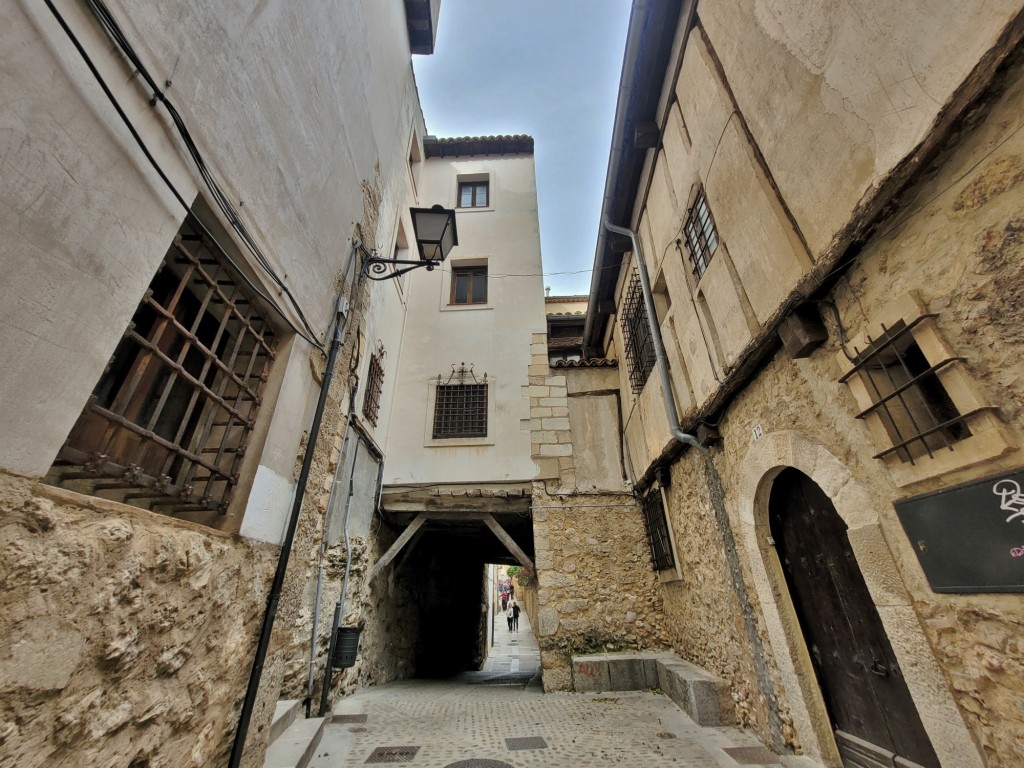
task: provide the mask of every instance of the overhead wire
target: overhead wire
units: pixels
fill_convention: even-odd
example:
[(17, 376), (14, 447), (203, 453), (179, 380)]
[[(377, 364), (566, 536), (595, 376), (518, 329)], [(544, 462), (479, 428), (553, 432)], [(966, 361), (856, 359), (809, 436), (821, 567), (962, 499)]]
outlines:
[[(258, 264), (286, 298), (301, 323), (301, 330), (281, 311), (281, 316), (298, 334), (313, 345), (321, 348), (325, 346), (329, 330), (320, 334), (310, 324), (301, 306), (290, 289), (280, 277), (269, 260), (239, 216), (234, 206), (210, 171), (183, 118), (153, 77), (105, 4), (102, 0), (85, 0), (87, 6), (127, 60), (152, 91), (150, 105), (163, 104), (183, 144), (214, 201), (229, 224)], [(191, 208), (170, 181), (148, 149), (122, 108), (107, 86), (79, 40), (50, 0), (45, 2), (73, 43), (151, 164), (182, 206), (191, 213)], [(225, 249), (200, 222), (205, 232), (213, 239), (221, 253), (230, 259)], [(259, 295), (280, 311), (274, 301), (259, 290)], [(257, 289), (242, 273), (243, 277), (252, 288)], [(164, 88), (169, 87), (172, 81), (166, 80)], [(232, 267), (239, 268), (232, 260)]]

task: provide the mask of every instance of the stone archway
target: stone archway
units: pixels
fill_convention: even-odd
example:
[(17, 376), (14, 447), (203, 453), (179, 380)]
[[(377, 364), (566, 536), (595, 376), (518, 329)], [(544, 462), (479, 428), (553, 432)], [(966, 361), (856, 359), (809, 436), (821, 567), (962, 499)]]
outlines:
[(738, 490), (740, 537), (758, 596), (770, 644), (790, 706), (796, 730), (807, 754), (829, 765), (840, 765), (826, 710), (780, 564), (771, 540), (768, 522), (768, 502), (773, 481), (784, 468), (793, 467), (811, 478), (828, 496), (847, 525), (850, 544), (935, 751), (943, 764), (979, 768), (984, 765), (949, 691), (912, 606), (908, 592), (883, 535), (875, 501), (840, 460), (819, 443), (796, 431), (771, 432), (752, 444), (742, 464)]

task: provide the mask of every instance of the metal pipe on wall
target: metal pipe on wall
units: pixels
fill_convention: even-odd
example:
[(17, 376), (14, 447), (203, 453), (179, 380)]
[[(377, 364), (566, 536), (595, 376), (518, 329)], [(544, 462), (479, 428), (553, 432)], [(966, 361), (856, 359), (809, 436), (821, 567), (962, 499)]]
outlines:
[(677, 408), (668, 367), (667, 358), (655, 308), (649, 276), (636, 233), (631, 229), (615, 225), (605, 219), (604, 226), (610, 231), (630, 238), (640, 280), (646, 313), (655, 353), (656, 364), (662, 387), (663, 402), (668, 420), (671, 435), (676, 440), (692, 447), (704, 454), (709, 453), (697, 440), (694, 436), (681, 430)]
[(329, 701), (334, 651), (337, 640), (337, 636), (343, 617), (351, 566), (351, 551), (349, 535), (349, 525), (351, 504), (354, 496), (354, 477), (358, 460), (359, 451), (362, 441), (357, 439), (354, 450), (349, 478), (349, 491), (343, 514), (343, 537), (345, 553), (345, 567), (342, 588), (335, 609), (331, 632), (328, 657), (325, 669), (318, 716), (324, 718)]

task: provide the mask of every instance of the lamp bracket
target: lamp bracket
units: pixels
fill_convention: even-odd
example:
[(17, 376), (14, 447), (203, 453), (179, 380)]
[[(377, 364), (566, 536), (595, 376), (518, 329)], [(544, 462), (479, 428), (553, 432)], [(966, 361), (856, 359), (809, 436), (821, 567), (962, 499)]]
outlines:
[[(362, 274), (371, 280), (380, 281), (396, 278), (417, 268), (424, 267), (428, 271), (435, 269), (435, 264), (431, 262), (395, 259), (386, 259), (370, 255), (363, 259)], [(400, 269), (392, 269), (396, 265), (410, 265)]]

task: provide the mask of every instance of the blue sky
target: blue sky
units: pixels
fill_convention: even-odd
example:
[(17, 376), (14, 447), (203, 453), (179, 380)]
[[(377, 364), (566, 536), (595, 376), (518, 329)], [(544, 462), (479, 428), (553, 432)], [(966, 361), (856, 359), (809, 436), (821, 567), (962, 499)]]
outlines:
[[(556, 294), (588, 293), (619, 78), (631, 0), (442, 0), (434, 55), (412, 57), (428, 132), (441, 137), (526, 133), (534, 137), (545, 283)], [(576, 271), (580, 274), (551, 274)]]

